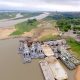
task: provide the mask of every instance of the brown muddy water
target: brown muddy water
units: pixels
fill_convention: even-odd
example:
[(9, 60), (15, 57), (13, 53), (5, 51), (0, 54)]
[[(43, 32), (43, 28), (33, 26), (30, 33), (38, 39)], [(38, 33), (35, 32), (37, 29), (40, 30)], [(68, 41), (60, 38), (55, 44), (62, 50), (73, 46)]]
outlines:
[[(40, 60), (38, 59), (32, 60), (32, 62), (27, 64), (23, 64), (22, 60), (19, 54), (18, 55), (19, 40), (20, 39), (9, 39), (7, 40), (0, 40), (0, 80), (45, 80), (43, 76), (42, 72), (40, 68), (39, 63)], [(67, 80), (75, 80), (74, 75), (75, 71), (76, 70), (72, 71), (68, 69), (61, 63), (67, 72), (69, 77), (69, 79)]]
[(38, 59), (36, 60), (32, 60), (32, 63), (24, 64), (23, 63), (19, 54), (18, 53), (19, 39), (11, 39), (7, 40), (0, 40), (0, 80), (44, 80), (44, 78), (39, 65), (39, 60)]

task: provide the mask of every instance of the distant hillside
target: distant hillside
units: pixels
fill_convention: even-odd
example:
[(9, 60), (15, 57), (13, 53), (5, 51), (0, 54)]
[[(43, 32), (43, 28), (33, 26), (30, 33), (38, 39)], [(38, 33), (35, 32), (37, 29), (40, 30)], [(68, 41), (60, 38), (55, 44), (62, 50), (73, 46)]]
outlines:
[(63, 18), (72, 19), (76, 18), (80, 18), (80, 12), (52, 12), (50, 16), (48, 16), (48, 18), (52, 18), (57, 20)]
[(5, 12), (0, 12), (0, 19), (7, 19), (16, 17), (16, 14), (18, 13), (11, 12), (7, 12), (3, 13)]
[[(13, 18), (18, 19), (31, 17), (36, 16), (42, 13), (32, 12), (0, 12), (0, 20), (4, 19), (8, 19)], [(20, 14), (24, 17), (16, 18), (15, 17), (17, 16), (15, 15)]]

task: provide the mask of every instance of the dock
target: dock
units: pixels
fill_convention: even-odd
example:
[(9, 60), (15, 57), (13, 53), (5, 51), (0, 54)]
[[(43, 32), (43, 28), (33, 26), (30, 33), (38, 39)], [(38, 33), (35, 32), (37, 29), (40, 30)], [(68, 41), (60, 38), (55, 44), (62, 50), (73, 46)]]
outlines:
[(41, 45), (44, 53), (47, 57), (52, 56), (54, 56), (54, 52), (52, 50), (49, 45), (45, 44), (43, 45)]
[(63, 80), (68, 79), (68, 78), (67, 74), (65, 70), (59, 62), (55, 57), (51, 56), (52, 57), (47, 57), (44, 59), (48, 62), (50, 69), (51, 69), (54, 76), (56, 80)]
[(45, 78), (45, 80), (55, 80), (52, 72), (47, 62), (47, 61), (44, 60), (40, 62), (40, 65)]

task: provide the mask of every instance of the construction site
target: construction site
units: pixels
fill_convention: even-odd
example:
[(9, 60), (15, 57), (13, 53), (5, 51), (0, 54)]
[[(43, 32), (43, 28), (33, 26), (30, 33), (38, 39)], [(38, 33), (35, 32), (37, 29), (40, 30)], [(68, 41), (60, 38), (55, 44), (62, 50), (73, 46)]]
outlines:
[(29, 37), (23, 40), (20, 40), (19, 53), (20, 54), (23, 61), (23, 63), (31, 63), (32, 59), (41, 59), (41, 61), (39, 62), (42, 72), (44, 76), (45, 80), (68, 80), (68, 76), (67, 73), (64, 68), (59, 61), (59, 60), (70, 70), (74, 70), (79, 64), (80, 66), (80, 60), (79, 60), (72, 54), (67, 50), (71, 48), (67, 45), (67, 44), (65, 40), (65, 39), (49, 41), (44, 42), (34, 41)]

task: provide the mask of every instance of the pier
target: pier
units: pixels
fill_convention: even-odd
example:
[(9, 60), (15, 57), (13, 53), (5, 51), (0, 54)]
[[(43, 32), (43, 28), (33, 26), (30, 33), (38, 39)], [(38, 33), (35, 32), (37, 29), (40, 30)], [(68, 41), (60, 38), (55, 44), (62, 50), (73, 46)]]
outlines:
[(52, 72), (47, 62), (47, 61), (44, 60), (40, 62), (40, 65), (45, 78), (45, 80), (55, 80)]
[(42, 48), (44, 53), (47, 57), (52, 56), (54, 56), (54, 52), (52, 50), (49, 45), (45, 44), (41, 46), (43, 47)]
[(68, 79), (68, 78), (67, 74), (65, 70), (59, 62), (55, 57), (51, 56), (52, 57), (46, 57), (45, 60), (47, 61), (50, 68), (56, 80), (63, 80)]

